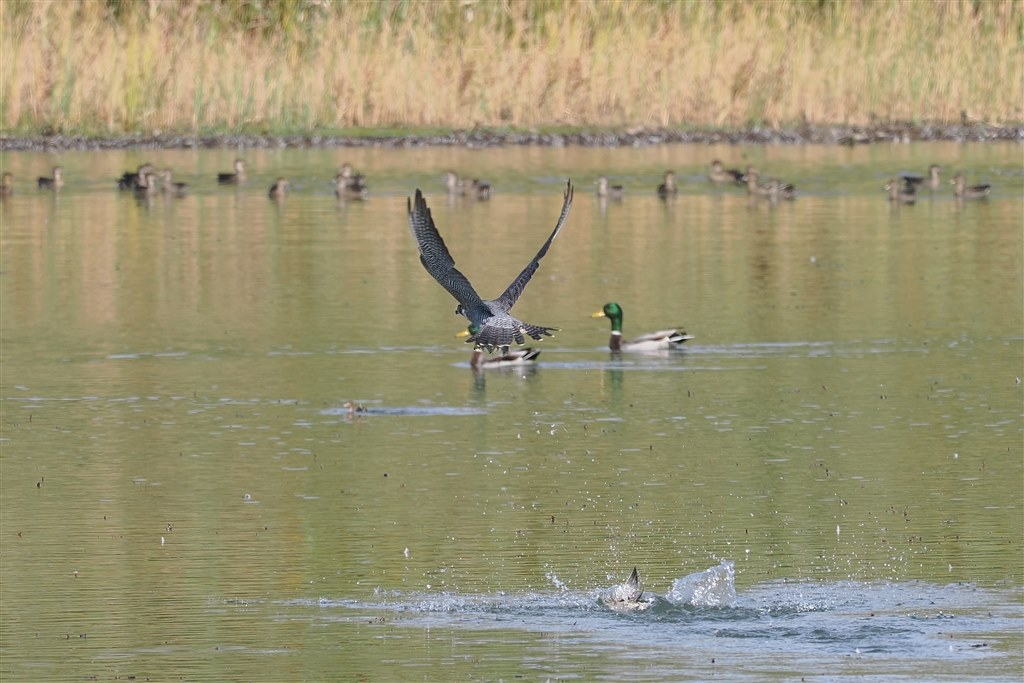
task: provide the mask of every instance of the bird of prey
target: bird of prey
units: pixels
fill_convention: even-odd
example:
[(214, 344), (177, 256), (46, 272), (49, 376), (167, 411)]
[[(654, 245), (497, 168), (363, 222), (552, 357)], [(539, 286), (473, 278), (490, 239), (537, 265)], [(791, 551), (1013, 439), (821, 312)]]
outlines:
[(539, 341), (544, 336), (551, 336), (555, 328), (524, 323), (509, 313), (538, 268), (540, 262), (564, 224), (572, 205), (573, 189), (570, 180), (566, 186), (560, 215), (552, 232), (535, 256), (497, 299), (483, 300), (463, 273), (455, 267), (455, 262), (435, 226), (430, 211), (420, 190), (416, 190), (414, 198), (408, 201), (408, 218), (420, 255), (421, 262), (429, 274), (459, 302), (455, 312), (464, 316), (479, 329), (466, 340), (490, 352), (499, 347), (506, 354), (511, 343), (524, 344), (526, 336)]

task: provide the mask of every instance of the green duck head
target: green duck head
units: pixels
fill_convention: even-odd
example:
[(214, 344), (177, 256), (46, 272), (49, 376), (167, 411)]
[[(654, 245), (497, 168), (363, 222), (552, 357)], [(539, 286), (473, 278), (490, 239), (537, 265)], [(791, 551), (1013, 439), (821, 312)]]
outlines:
[(470, 343), (475, 335), (479, 333), (481, 329), (479, 325), (472, 323), (465, 330), (460, 332), (455, 335), (459, 338), (464, 338), (469, 337), (466, 339), (466, 343)]
[(610, 320), (612, 332), (622, 332), (623, 312), (621, 306), (617, 303), (612, 302), (606, 304), (601, 310), (594, 313), (591, 317), (606, 317)]

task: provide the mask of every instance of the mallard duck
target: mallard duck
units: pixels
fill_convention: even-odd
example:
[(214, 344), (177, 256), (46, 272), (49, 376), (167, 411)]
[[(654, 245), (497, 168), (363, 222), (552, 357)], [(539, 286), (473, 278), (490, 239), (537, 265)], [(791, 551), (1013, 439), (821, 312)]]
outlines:
[(6, 197), (13, 194), (13, 174), (9, 172), (4, 172), (0, 181), (0, 196)]
[(926, 187), (932, 189), (937, 189), (941, 186), (940, 175), (941, 167), (936, 164), (929, 165), (928, 176), (924, 176), (913, 174), (901, 174), (900, 178), (908, 188), (915, 190), (919, 187)]
[(612, 352), (631, 351), (650, 351), (677, 348), (693, 337), (685, 332), (676, 329), (666, 330), (645, 334), (631, 340), (626, 341), (622, 339), (623, 310), (619, 304), (613, 302), (605, 304), (603, 309), (592, 314), (593, 318), (607, 317), (611, 324), (611, 334), (609, 342), (609, 347)]
[(490, 352), (499, 346), (505, 354), (512, 342), (523, 345), (527, 336), (536, 340), (551, 335), (556, 328), (527, 324), (513, 317), (509, 312), (538, 268), (540, 262), (564, 224), (572, 205), (573, 187), (568, 181), (564, 195), (562, 209), (555, 227), (538, 252), (497, 300), (482, 300), (470, 282), (455, 266), (455, 262), (434, 225), (431, 213), (420, 190), (416, 190), (414, 198), (408, 201), (408, 218), (419, 253), (421, 262), (429, 274), (459, 302), (455, 312), (463, 315), (480, 330), (466, 340)]
[(278, 178), (271, 186), (268, 192), (268, 197), (273, 200), (281, 200), (286, 198), (290, 184), (286, 178)]
[(157, 174), (152, 171), (147, 171), (141, 177), (136, 180), (133, 190), (136, 197), (142, 199), (151, 197), (159, 189), (157, 185)]
[(780, 198), (788, 200), (792, 200), (796, 198), (796, 190), (794, 185), (786, 183), (773, 179), (767, 182), (766, 185), (772, 198), (775, 199)]
[(450, 195), (468, 197), (472, 199), (483, 200), (487, 200), (491, 198), (492, 187), (490, 183), (476, 178), (468, 181), (460, 177), (455, 171), (450, 170), (445, 173), (445, 183)]
[(646, 610), (654, 604), (653, 600), (647, 601), (643, 600), (643, 591), (639, 581), (637, 570), (635, 566), (630, 575), (624, 583), (613, 586), (601, 594), (601, 601), (608, 607), (616, 611), (629, 612)]
[(456, 172), (450, 170), (445, 173), (445, 184), (450, 195), (463, 195), (465, 192), (465, 182), (460, 178)]
[(766, 196), (775, 201), (780, 198), (790, 200), (795, 199), (796, 195), (795, 186), (773, 179), (760, 184), (760, 172), (754, 167), (749, 167), (745, 175), (747, 190), (750, 195)]
[(979, 199), (987, 197), (991, 190), (991, 185), (987, 184), (983, 184), (974, 186), (967, 186), (965, 177), (961, 173), (957, 173), (951, 181), (955, 188), (955, 196), (959, 199)]
[(475, 178), (470, 182), (470, 196), (478, 200), (489, 200), (491, 197), (491, 192), (492, 188), (490, 183), (486, 181)]
[(677, 188), (675, 180), (675, 175), (673, 171), (667, 171), (664, 175), (664, 182), (657, 187), (657, 193), (660, 198), (668, 198), (677, 194)]
[(744, 175), (747, 190), (748, 194), (752, 195), (769, 196), (773, 194), (773, 189), (769, 183), (759, 183), (760, 177), (759, 171), (755, 167), (751, 166)]
[(368, 197), (368, 187), (365, 181), (365, 177), (360, 173), (355, 172), (350, 163), (344, 163), (339, 169), (338, 173), (335, 177), (333, 182), (335, 186), (335, 194), (338, 199), (350, 199), (363, 200)]
[(42, 189), (50, 189), (57, 190), (63, 187), (64, 183), (63, 178), (63, 169), (59, 165), (53, 168), (52, 174), (53, 178), (41, 177), (37, 178), (37, 186)]
[(181, 197), (185, 195), (189, 184), (182, 182), (174, 182), (171, 169), (166, 169), (160, 172), (161, 186), (161, 190), (166, 194), (170, 194), (177, 197)]
[(721, 161), (715, 159), (711, 164), (709, 174), (709, 178), (712, 182), (721, 183), (726, 183), (743, 184), (746, 179), (745, 173), (737, 169), (725, 169)]
[(347, 401), (342, 404), (342, 408), (346, 409), (349, 416), (350, 417), (360, 414), (366, 414), (368, 411), (364, 405), (350, 401)]
[(597, 196), (601, 198), (609, 198), (615, 200), (621, 200), (624, 195), (624, 189), (622, 185), (610, 185), (606, 176), (600, 176), (597, 180)]
[(144, 163), (138, 167), (137, 171), (133, 172), (129, 171), (125, 171), (121, 177), (117, 179), (117, 185), (120, 190), (134, 190), (142, 178), (145, 174), (154, 170), (152, 165), (148, 163)]
[[(541, 350), (528, 347), (509, 351), (499, 356), (484, 359), (482, 348), (475, 347), (471, 356), (470, 365), (474, 370), (504, 368), (535, 364)], [(476, 325), (469, 325), (467, 329), (457, 334), (456, 337), (469, 337), (478, 333), (480, 328)]]
[(899, 178), (892, 178), (885, 184), (884, 189), (889, 191), (889, 201), (901, 204), (913, 204), (916, 200), (916, 194), (912, 186), (901, 183)]
[(238, 184), (243, 182), (246, 180), (245, 163), (242, 159), (236, 159), (234, 163), (234, 173), (217, 173), (217, 182), (220, 184)]

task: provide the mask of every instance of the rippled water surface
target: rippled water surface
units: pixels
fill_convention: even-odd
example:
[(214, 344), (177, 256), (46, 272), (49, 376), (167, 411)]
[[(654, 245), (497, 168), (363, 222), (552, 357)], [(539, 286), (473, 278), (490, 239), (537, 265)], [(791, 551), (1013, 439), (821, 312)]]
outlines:
[[(5, 680), (626, 680), (1019, 680), (1024, 667), (1024, 460), (1022, 454), (1024, 171), (1020, 144), (858, 147), (576, 149), (243, 150), (252, 178), (240, 188), (216, 186), (214, 173), (228, 170), (238, 151), (139, 151), (1, 155), (0, 164), (15, 175), (15, 195), (0, 201), (0, 447), (1, 678)], [(452, 298), (422, 270), (406, 221), (406, 197), (421, 186), (458, 266), (487, 297), (498, 295), (540, 246), (555, 222), (566, 177), (578, 188), (570, 219), (515, 309), (528, 322), (561, 327), (532, 368), (473, 373)], [(987, 201), (956, 202), (947, 184), (908, 207), (891, 207), (881, 187), (894, 172), (922, 172), (932, 162), (994, 187)], [(589, 316), (609, 300), (623, 305), (626, 336), (679, 325), (695, 337), (680, 353), (609, 355), (607, 321)], [(705, 168), (715, 158), (796, 183), (799, 199), (775, 204), (706, 182)], [(183, 199), (139, 200), (115, 189), (113, 178), (145, 161), (171, 167), (191, 188)], [(732, 561), (735, 598), (714, 604), (680, 598), (675, 586)], [(448, 200), (440, 177), (447, 167), (493, 182), (490, 202)], [(651, 608), (611, 611), (600, 598), (636, 566)], [(368, 175), (370, 200), (338, 204), (328, 180), (344, 160)], [(627, 188), (622, 202), (598, 202), (592, 184), (601, 173)], [(69, 184), (58, 194), (38, 191), (32, 180), (61, 164)], [(669, 167), (680, 177), (680, 196), (663, 203), (653, 190)], [(294, 193), (279, 205), (265, 191), (278, 175), (291, 179)]]

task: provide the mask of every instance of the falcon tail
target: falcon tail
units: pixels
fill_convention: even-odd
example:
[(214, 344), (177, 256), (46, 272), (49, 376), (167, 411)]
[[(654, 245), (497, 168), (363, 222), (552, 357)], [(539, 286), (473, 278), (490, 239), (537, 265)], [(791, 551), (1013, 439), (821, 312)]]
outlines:
[(502, 328), (485, 325), (478, 332), (467, 339), (465, 343), (472, 343), (477, 347), (485, 349), (489, 354), (497, 348), (505, 350), (513, 343), (521, 346), (525, 344), (527, 337), (540, 341), (544, 336), (551, 336), (560, 328), (538, 326), (523, 322), (519, 328)]

